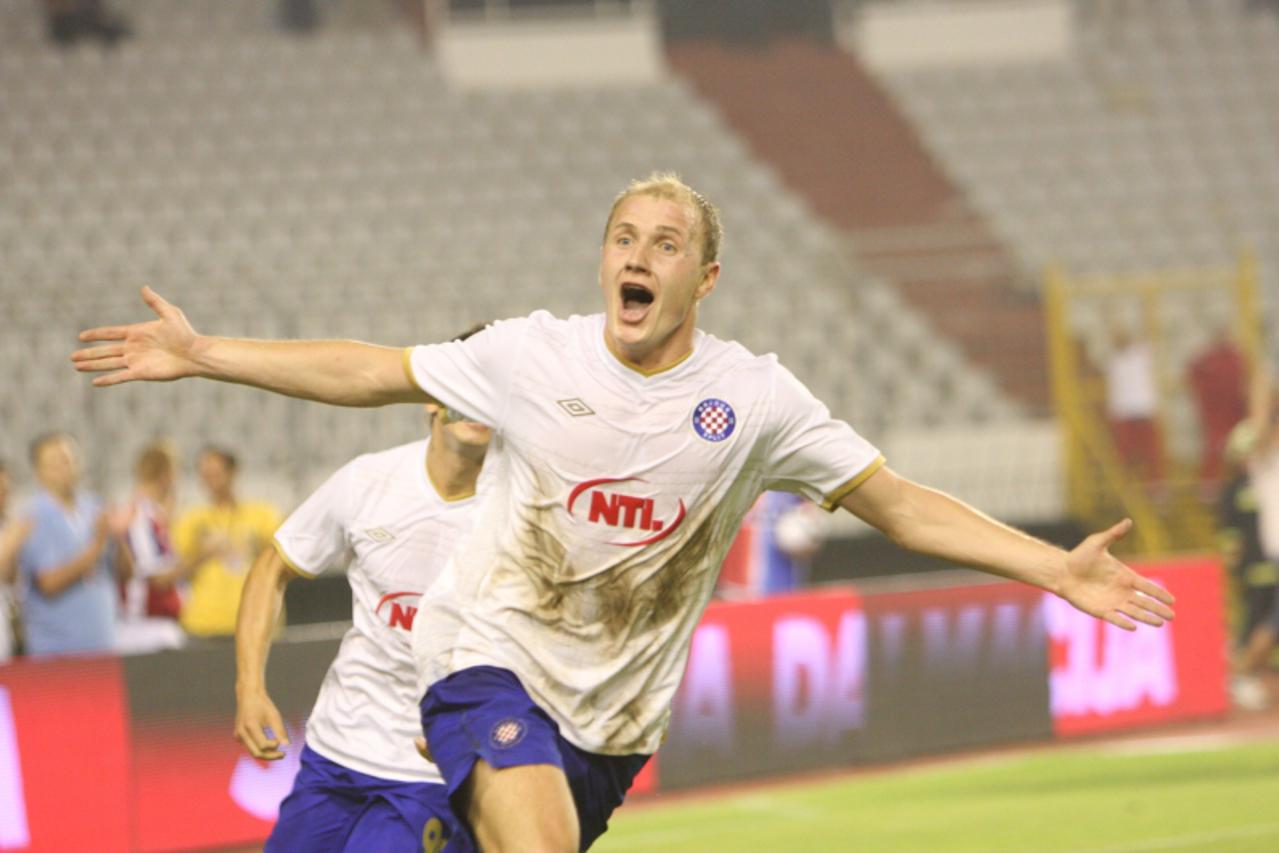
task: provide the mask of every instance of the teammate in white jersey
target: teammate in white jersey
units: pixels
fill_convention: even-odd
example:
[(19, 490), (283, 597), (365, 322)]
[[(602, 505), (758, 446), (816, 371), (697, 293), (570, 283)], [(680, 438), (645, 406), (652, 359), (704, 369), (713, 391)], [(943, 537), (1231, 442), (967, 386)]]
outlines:
[(542, 313), (497, 325), (464, 343), (397, 350), (352, 342), (266, 342), (198, 336), (178, 309), (146, 289), (142, 294), (158, 320), (85, 332), (80, 339), (106, 343), (72, 356), (81, 371), (109, 372), (94, 384), (204, 376), (336, 404), (363, 406), (436, 399), (494, 427), (493, 486), (472, 536), (455, 551), (455, 566), (426, 597), (435, 618), (415, 630), (414, 643), (428, 690), (422, 704), (424, 729), (461, 814), (485, 851), (585, 850), (659, 739), (694, 629), (741, 516), (763, 488), (785, 488), (855, 513), (904, 546), (1052, 590), (1082, 610), (1126, 629), (1171, 619), (1171, 596), (1109, 555), (1108, 546), (1128, 532), (1128, 520), (1090, 537), (1069, 553), (999, 524), (955, 499), (897, 476), (847, 424), (836, 420), (772, 357), (761, 357), (696, 331), (697, 305), (718, 283), (720, 227), (714, 206), (672, 176), (655, 176), (622, 192), (607, 220), (599, 270), (605, 313), (561, 321)]
[(409, 639), (413, 624), (432, 618), (417, 609), (421, 593), (437, 579), (456, 543), (474, 522), (477, 484), (490, 436), (487, 426), (454, 418), (437, 404), (428, 404), (431, 438), (356, 458), (342, 467), (300, 505), (275, 534), (275, 547), (260, 555), (247, 579), (237, 624), (237, 736), (256, 759), (279, 760), (289, 739), (281, 716), (266, 692), (265, 662), (287, 584), (295, 578), (346, 568), (353, 599), (353, 621), (329, 670), (308, 720), (300, 770), (266, 846), (266, 851), (421, 850), (467, 850), (467, 833), (458, 827), (439, 770), (419, 757), (413, 742), (420, 734), (417, 679)]

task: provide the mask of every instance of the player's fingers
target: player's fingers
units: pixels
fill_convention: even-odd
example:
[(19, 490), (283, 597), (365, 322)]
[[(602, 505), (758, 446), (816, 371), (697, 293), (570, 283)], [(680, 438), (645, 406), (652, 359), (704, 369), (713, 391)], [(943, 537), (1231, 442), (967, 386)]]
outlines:
[(96, 377), (92, 381), (92, 385), (98, 387), (105, 387), (124, 383), (134, 381), (135, 378), (131, 372), (127, 370), (120, 370), (120, 371)]
[(1166, 621), (1174, 618), (1175, 614), (1173, 610), (1162, 602), (1150, 596), (1142, 594), (1138, 594), (1135, 599), (1136, 605)]
[(164, 317), (166, 312), (174, 307), (148, 286), (143, 286), (141, 290), (141, 295), (144, 302), (159, 316)]
[(1135, 584), (1136, 589), (1140, 592), (1167, 605), (1171, 605), (1175, 603), (1175, 597), (1167, 590), (1161, 586), (1145, 578), (1139, 578)]
[(1130, 518), (1125, 518), (1108, 529), (1100, 533), (1100, 543), (1104, 548), (1108, 548), (1121, 539), (1131, 530), (1133, 523)]
[(91, 361), (98, 358), (107, 357), (116, 357), (124, 354), (124, 345), (117, 343), (113, 343), (97, 347), (86, 348), (74, 351), (71, 355), (71, 360), (77, 363)]
[(1133, 603), (1127, 603), (1119, 608), (1119, 611), (1132, 620), (1154, 627), (1163, 626), (1164, 620), (1155, 614), (1144, 609), (1139, 604)]
[(274, 708), (269, 712), (267, 724), (271, 730), (275, 735), (277, 743), (281, 746), (286, 746), (290, 745), (287, 729), (279, 713)]
[(272, 760), (282, 757), (278, 739), (272, 736), (265, 725), (258, 723), (250, 726), (250, 735), (253, 741), (255, 757), (268, 760)]
[(107, 326), (94, 328), (80, 332), (77, 339), (82, 342), (117, 341), (123, 340), (127, 337), (130, 326)]
[(256, 726), (249, 724), (242, 724), (236, 727), (235, 736), (254, 758), (261, 759), (266, 757), (266, 747), (257, 741), (260, 735)]
[(414, 744), (419, 754), (426, 760), (434, 763), (434, 759), (427, 742), (424, 738), (418, 737), (414, 739)]
[(1105, 621), (1127, 631), (1136, 631), (1136, 625), (1117, 610), (1108, 614), (1104, 617)]
[(119, 356), (112, 357), (100, 357), (89, 360), (83, 360), (75, 364), (75, 369), (80, 372), (102, 372), (120, 370), (127, 368), (127, 363), (123, 357)]

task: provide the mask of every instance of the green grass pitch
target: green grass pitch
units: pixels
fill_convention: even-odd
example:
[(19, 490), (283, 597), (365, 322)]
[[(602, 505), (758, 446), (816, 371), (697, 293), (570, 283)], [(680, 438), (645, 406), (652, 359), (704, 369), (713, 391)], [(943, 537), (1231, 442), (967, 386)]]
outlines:
[(1279, 851), (1279, 741), (1227, 746), (1186, 739), (1141, 752), (1096, 746), (1017, 755), (808, 783), (796, 783), (665, 805), (622, 807), (607, 834), (592, 848), (599, 853), (634, 851), (721, 853), (732, 851), (1068, 851), (1099, 853), (1175, 850), (1232, 851)]

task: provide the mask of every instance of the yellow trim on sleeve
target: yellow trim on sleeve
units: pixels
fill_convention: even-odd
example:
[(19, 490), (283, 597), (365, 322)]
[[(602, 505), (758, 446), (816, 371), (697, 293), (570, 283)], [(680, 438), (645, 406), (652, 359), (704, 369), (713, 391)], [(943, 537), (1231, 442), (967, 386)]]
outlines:
[(317, 577), (317, 573), (309, 572), (299, 567), (287, 554), (278, 540), (273, 537), (271, 542), (277, 553), (286, 566), (301, 577), (307, 579), (312, 579)]
[(868, 478), (885, 465), (886, 461), (884, 455), (880, 455), (855, 476), (826, 496), (820, 506), (828, 512), (833, 512), (840, 501), (865, 482)]
[(416, 379), (411, 362), (412, 353), (414, 346), (403, 347), (402, 354), (402, 364), (406, 374), (413, 386), (425, 391), (421, 386)]

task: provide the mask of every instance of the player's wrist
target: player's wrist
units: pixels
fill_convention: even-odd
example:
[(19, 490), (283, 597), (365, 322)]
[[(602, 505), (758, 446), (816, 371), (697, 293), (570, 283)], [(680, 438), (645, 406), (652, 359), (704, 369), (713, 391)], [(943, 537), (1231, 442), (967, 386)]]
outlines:
[(1070, 568), (1070, 553), (1054, 548), (1054, 553), (1049, 562), (1049, 569), (1047, 573), (1047, 582), (1043, 585), (1046, 590), (1062, 598), (1066, 598), (1070, 591), (1072, 576)]
[(236, 696), (238, 701), (243, 701), (247, 699), (252, 699), (265, 698), (267, 694), (265, 682), (259, 679), (237, 679), (235, 687)]
[(217, 346), (219, 337), (195, 333), (187, 352), (188, 376), (192, 377), (218, 379), (225, 378), (218, 371), (216, 359), (217, 355)]

